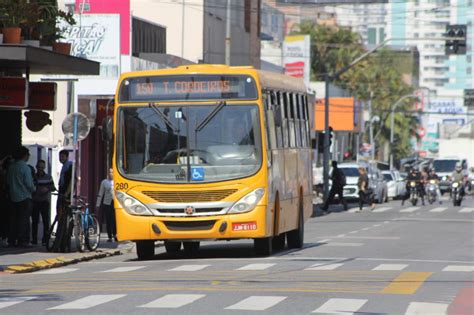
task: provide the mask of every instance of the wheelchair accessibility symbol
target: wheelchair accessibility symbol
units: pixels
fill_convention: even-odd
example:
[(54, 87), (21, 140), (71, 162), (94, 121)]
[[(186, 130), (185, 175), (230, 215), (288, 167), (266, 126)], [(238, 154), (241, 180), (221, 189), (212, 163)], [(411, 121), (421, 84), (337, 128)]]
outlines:
[(200, 181), (204, 180), (204, 168), (200, 167), (195, 167), (197, 168), (191, 168), (191, 179), (194, 181)]

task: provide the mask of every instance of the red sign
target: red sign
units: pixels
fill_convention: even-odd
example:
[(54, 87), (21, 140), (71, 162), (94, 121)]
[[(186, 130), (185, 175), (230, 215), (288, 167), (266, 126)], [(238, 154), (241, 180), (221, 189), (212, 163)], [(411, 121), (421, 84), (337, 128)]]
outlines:
[(288, 75), (295, 77), (304, 77), (304, 69), (305, 63), (302, 61), (298, 61), (296, 62), (290, 63), (286, 63), (285, 66), (285, 74)]
[(101, 125), (105, 117), (109, 116), (113, 116), (114, 108), (114, 100), (112, 99), (97, 99), (96, 103), (97, 105), (96, 124)]
[(232, 223), (232, 231), (246, 231), (257, 230), (257, 226), (256, 222), (253, 221), (254, 222), (252, 222)]
[(27, 95), (28, 92), (27, 81), (25, 78), (8, 78), (0, 78), (0, 108), (24, 109), (28, 106)]
[(28, 109), (33, 110), (41, 110), (52, 111), (56, 110), (56, 99), (57, 83), (51, 82), (29, 82), (29, 88)]

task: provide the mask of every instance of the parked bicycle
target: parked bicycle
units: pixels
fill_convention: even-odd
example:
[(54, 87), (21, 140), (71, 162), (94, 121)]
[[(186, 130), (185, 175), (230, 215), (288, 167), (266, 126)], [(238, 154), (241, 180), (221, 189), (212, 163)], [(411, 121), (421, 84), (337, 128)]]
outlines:
[(98, 248), (100, 241), (100, 226), (98, 221), (94, 214), (89, 211), (89, 207), (83, 197), (76, 196), (76, 205), (67, 205), (64, 210), (58, 212), (50, 228), (46, 242), (46, 249), (49, 251), (54, 251), (65, 252), (71, 250), (71, 239), (74, 235), (74, 242), (76, 249), (82, 252), (87, 248), (92, 252)]

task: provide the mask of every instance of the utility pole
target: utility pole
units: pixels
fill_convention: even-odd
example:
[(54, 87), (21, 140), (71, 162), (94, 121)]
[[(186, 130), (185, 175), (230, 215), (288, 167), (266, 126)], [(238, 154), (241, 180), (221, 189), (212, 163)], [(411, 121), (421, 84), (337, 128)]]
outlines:
[(371, 160), (373, 161), (375, 157), (375, 145), (373, 137), (373, 124), (372, 107), (372, 103), (373, 93), (371, 90), (368, 102), (369, 116), (369, 135), (370, 139), (369, 139), (371, 147)]
[(231, 62), (231, 0), (227, 0), (226, 15), (226, 28), (225, 49), (225, 64), (230, 66)]

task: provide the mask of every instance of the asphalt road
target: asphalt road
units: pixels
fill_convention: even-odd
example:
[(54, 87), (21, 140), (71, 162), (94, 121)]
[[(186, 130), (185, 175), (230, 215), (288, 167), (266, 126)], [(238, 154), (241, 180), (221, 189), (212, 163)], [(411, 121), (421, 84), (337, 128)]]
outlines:
[(337, 313), (352, 314), (474, 314), (474, 200), (469, 196), (462, 206), (455, 208), (446, 201), (441, 205), (413, 207), (394, 201), (378, 206), (373, 212), (367, 209), (360, 213), (354, 212), (355, 207), (343, 212), (337, 204), (331, 208), (334, 212), (324, 216), (313, 217), (306, 223), (305, 246), (303, 250), (283, 250), (267, 258), (255, 258), (251, 241), (202, 243), (200, 255), (190, 260), (183, 255), (168, 256), (162, 247), (157, 247), (155, 259), (148, 261), (137, 261), (134, 253), (27, 274), (0, 274), (0, 314), (73, 314), (81, 312), (89, 314), (217, 314), (308, 314), (313, 313), (326, 314)]

